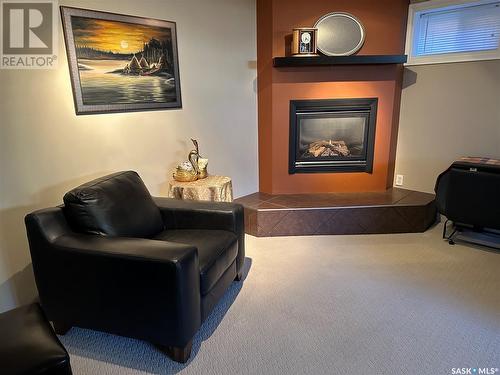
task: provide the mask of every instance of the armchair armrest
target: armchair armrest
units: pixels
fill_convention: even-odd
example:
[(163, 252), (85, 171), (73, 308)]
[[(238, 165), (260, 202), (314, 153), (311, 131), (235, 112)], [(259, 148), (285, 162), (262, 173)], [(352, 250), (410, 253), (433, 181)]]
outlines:
[(82, 255), (98, 257), (108, 257), (131, 261), (139, 261), (153, 263), (159, 263), (175, 267), (183, 267), (190, 257), (197, 257), (196, 252), (196, 247), (184, 244), (139, 238), (110, 237), (99, 235), (78, 234), (62, 235), (51, 242), (54, 251), (63, 251)]
[(46, 235), (47, 230), (40, 223), (46, 223), (47, 211), (27, 215), (26, 222), (36, 280), (42, 304), (50, 320), (67, 324), (91, 328), (137, 338), (164, 345), (182, 346), (191, 340), (201, 323), (199, 267), (196, 247), (175, 243), (145, 239), (109, 237), (97, 235), (76, 234), (64, 225), (62, 214), (52, 212), (51, 224), (58, 224), (59, 236)]
[(167, 228), (176, 229), (215, 229), (231, 231), (237, 234), (242, 229), (243, 219), (243, 207), (237, 204), (222, 202), (194, 201), (168, 198), (152, 197), (161, 211), (164, 222)]
[(154, 200), (161, 212), (166, 229), (213, 229), (230, 231), (236, 234), (238, 238), (237, 272), (240, 273), (243, 265), (245, 254), (245, 249), (244, 240), (245, 236), (244, 217), (243, 205), (232, 203), (182, 200), (169, 198), (153, 197)]

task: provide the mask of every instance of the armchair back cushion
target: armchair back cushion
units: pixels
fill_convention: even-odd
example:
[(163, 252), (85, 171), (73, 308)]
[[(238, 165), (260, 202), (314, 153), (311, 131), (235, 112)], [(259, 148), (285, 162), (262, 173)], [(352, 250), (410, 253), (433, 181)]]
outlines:
[(155, 203), (139, 175), (132, 171), (116, 173), (93, 180), (78, 187), (65, 194), (64, 199), (64, 211), (66, 218), (76, 232), (124, 237), (132, 237), (149, 238), (164, 230), (164, 225), (159, 208)]

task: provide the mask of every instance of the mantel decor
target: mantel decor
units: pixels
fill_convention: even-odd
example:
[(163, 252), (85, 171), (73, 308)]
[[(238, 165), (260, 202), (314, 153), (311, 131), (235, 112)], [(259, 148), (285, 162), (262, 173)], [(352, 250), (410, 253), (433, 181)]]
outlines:
[(61, 7), (61, 13), (75, 106), (76, 114), (84, 114), (173, 109), (182, 107), (181, 98), (178, 60), (176, 26), (175, 22), (68, 7)]
[(293, 28), (292, 54), (292, 55), (297, 57), (308, 56), (316, 56), (317, 48), (317, 29), (313, 28)]
[(346, 56), (354, 54), (362, 47), (365, 39), (365, 30), (360, 20), (351, 14), (343, 12), (333, 12), (323, 16), (315, 23), (314, 27), (318, 29), (318, 50), (328, 56)]

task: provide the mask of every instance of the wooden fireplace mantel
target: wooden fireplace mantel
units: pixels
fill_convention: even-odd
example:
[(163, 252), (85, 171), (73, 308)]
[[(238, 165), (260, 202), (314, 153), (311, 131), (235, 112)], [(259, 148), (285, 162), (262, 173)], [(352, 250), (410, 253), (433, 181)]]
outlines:
[(407, 62), (407, 55), (363, 55), (341, 56), (326, 56), (320, 55), (318, 56), (298, 56), (276, 57), (273, 58), (273, 67), (299, 67), (345, 65), (364, 65), (387, 64), (402, 64)]

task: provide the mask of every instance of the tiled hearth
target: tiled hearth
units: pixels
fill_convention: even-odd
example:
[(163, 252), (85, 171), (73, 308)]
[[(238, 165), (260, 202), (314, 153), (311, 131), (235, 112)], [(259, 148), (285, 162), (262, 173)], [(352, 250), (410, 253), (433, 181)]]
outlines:
[(256, 193), (237, 199), (236, 202), (242, 204), (245, 209), (245, 224), (247, 233), (258, 237), (273, 236), (306, 235), (351, 234), (423, 232), (436, 221), (437, 214), (433, 194), (419, 192), (397, 188), (392, 188), (384, 192), (360, 193), (338, 193), (274, 195), (263, 193)]

